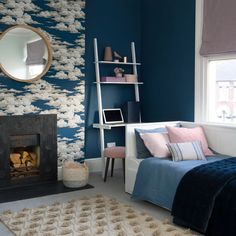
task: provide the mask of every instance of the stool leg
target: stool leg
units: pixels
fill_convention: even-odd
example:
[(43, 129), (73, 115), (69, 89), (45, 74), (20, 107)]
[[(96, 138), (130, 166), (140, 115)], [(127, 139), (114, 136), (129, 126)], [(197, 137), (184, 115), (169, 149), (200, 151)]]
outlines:
[(112, 164), (111, 173), (111, 177), (113, 177), (114, 165), (115, 160), (116, 159), (112, 158)]
[(122, 159), (123, 166), (123, 170), (124, 182), (125, 184), (125, 159)]
[(110, 158), (107, 157), (106, 161), (105, 174), (104, 178), (104, 182), (106, 182), (107, 176), (108, 171), (109, 167)]

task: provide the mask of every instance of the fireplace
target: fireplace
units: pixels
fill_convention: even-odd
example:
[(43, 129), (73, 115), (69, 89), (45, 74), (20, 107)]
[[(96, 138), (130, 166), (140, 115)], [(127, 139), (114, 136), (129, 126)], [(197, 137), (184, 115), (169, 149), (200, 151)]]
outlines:
[(1, 116), (0, 121), (0, 188), (7, 188), (17, 186), (46, 182), (47, 181), (57, 181), (57, 136), (56, 115), (24, 115), (22, 116)]

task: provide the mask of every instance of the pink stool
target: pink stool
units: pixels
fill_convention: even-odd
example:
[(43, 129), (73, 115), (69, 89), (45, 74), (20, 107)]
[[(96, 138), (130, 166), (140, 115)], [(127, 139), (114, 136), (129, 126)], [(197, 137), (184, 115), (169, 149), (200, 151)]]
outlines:
[(113, 176), (114, 165), (115, 159), (122, 159), (123, 166), (123, 170), (124, 180), (125, 182), (125, 147), (121, 146), (115, 146), (113, 147), (105, 148), (104, 151), (104, 157), (106, 157), (106, 164), (105, 171), (104, 182), (106, 182), (108, 170), (109, 168), (110, 159), (112, 159), (111, 176), (112, 178)]

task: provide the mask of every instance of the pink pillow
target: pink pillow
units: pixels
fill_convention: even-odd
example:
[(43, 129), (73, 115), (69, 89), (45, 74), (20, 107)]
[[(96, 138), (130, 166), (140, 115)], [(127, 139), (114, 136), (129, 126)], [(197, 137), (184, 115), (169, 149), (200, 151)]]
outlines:
[(179, 143), (196, 141), (200, 141), (202, 146), (203, 151), (205, 155), (214, 155), (210, 149), (209, 151), (207, 140), (204, 133), (203, 128), (199, 126), (200, 127), (190, 128), (181, 128), (166, 126), (166, 128), (168, 132), (169, 138), (171, 143)]
[(162, 158), (166, 157), (170, 157), (171, 155), (166, 144), (169, 143), (169, 138), (167, 133), (140, 133), (140, 136), (143, 140), (145, 145), (150, 152), (154, 157)]

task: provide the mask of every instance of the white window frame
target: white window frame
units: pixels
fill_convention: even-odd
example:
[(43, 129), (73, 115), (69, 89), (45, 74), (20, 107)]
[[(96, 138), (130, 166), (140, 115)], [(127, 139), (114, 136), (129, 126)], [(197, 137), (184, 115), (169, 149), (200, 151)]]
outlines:
[(202, 37), (203, 15), (203, 6), (204, 0), (198, 0), (196, 1), (195, 24), (195, 101), (194, 118), (195, 122), (205, 122), (206, 113), (206, 109), (204, 105), (206, 101), (206, 86), (204, 78), (205, 78), (204, 73), (204, 65), (206, 65), (206, 61), (205, 63), (206, 58), (200, 56), (199, 52), (200, 50)]
[[(209, 61), (214, 60), (232, 59), (236, 59), (236, 55), (220, 55), (212, 56), (208, 58), (206, 57), (202, 57), (199, 53), (201, 45), (202, 39), (203, 16), (203, 10), (204, 0), (198, 0), (196, 1), (195, 24), (195, 99), (194, 118), (195, 122), (200, 122), (215, 123), (213, 122), (209, 122), (208, 115), (208, 108), (209, 106), (207, 96), (209, 85), (208, 87), (209, 82), (207, 80), (207, 66)], [(230, 126), (236, 126), (235, 124), (230, 124)], [(229, 125), (228, 122), (227, 125)], [(220, 123), (223, 124), (225, 123)]]

